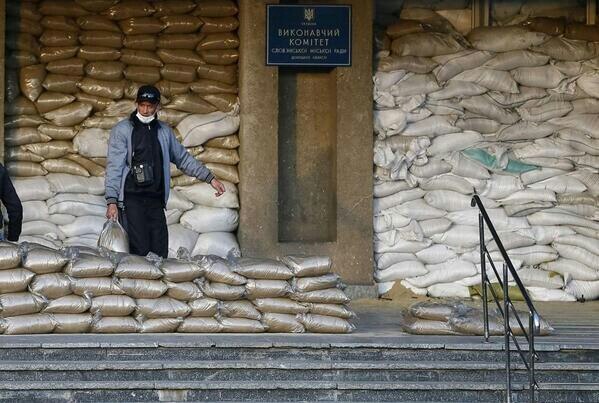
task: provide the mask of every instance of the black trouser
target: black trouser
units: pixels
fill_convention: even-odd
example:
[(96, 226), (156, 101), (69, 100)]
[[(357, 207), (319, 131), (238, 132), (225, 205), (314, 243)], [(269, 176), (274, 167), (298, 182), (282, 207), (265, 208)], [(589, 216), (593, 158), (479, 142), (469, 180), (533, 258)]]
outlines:
[(164, 258), (168, 256), (168, 230), (162, 201), (158, 199), (141, 198), (133, 197), (125, 197), (124, 209), (124, 213), (121, 221), (128, 235), (129, 239), (130, 253), (135, 255), (146, 256), (150, 251)]

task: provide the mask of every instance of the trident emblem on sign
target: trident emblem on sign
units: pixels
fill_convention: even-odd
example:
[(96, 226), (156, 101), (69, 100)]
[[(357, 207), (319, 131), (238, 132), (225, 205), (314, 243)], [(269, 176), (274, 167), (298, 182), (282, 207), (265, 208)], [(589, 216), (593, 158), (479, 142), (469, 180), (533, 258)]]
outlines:
[(315, 12), (314, 8), (304, 8), (304, 19), (309, 22), (314, 20), (315, 16)]

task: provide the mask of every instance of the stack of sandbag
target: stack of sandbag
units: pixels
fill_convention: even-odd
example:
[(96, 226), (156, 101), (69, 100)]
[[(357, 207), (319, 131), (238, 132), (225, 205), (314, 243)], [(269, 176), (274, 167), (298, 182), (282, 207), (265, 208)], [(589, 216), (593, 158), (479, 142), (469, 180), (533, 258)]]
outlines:
[[(599, 111), (599, 74), (596, 60), (599, 50), (595, 42), (573, 39), (530, 30), (532, 25), (476, 28), (465, 38), (453, 31), (430, 31), (430, 25), (401, 20), (387, 29), (391, 50), (379, 52), (374, 82), (375, 174), (374, 226), (375, 276), (381, 295), (398, 282), (416, 293), (436, 297), (468, 297), (479, 293), (481, 278), (479, 244), (478, 211), (469, 205), (473, 194), (479, 195), (521, 280), (534, 300), (568, 301), (599, 298), (599, 174), (599, 133), (596, 128), (596, 115)], [(501, 275), (503, 259), (498, 247), (487, 229), (484, 240)], [(487, 262), (486, 269), (489, 278), (496, 283), (495, 273)]]
[[(111, 127), (134, 112), (137, 89), (144, 84), (153, 84), (161, 90), (163, 107), (157, 115), (175, 129), (175, 134), (195, 158), (205, 163), (219, 179), (226, 181), (227, 190), (236, 195), (239, 138), (236, 134), (239, 126), (239, 105), (237, 95), (238, 28), (237, 5), (233, 0), (201, 1), (186, 0), (142, 2), (118, 1), (113, 2), (47, 0), (39, 2), (11, 3), (7, 8), (7, 54), (5, 120), (6, 167), (13, 178), (40, 177), (47, 175), (70, 175), (72, 181), (78, 182), (80, 178), (104, 178), (108, 141)], [(223, 207), (212, 196), (208, 202), (190, 205), (190, 200), (177, 196), (176, 208), (169, 209), (168, 221), (177, 244), (171, 243), (174, 252), (182, 245), (193, 251), (198, 237), (203, 237), (204, 252), (219, 254), (218, 242), (226, 241), (228, 249), (239, 250), (234, 234), (237, 224), (223, 227), (194, 226), (178, 222), (184, 212), (205, 207)], [(98, 201), (103, 194), (81, 190), (80, 201), (87, 192), (92, 209), (75, 209), (77, 222), (65, 232), (52, 226), (73, 224), (64, 217), (52, 218), (64, 210), (65, 203), (56, 206), (53, 200), (46, 217), (36, 217), (35, 221), (47, 222), (24, 235), (46, 234), (56, 240), (81, 239), (80, 244), (91, 244), (91, 237), (80, 236), (100, 233), (101, 226)], [(185, 176), (173, 164), (171, 187), (180, 187), (196, 194), (197, 179)], [(200, 211), (195, 215), (208, 216), (209, 223), (216, 221), (215, 211)], [(224, 208), (237, 209), (239, 203), (229, 200)], [(30, 199), (40, 206), (48, 199)]]
[(355, 316), (347, 306), (349, 300), (342, 290), (338, 276), (330, 272), (331, 262), (327, 257), (310, 257), (290, 256), (277, 260), (243, 258), (238, 260), (226, 260), (216, 256), (198, 256), (192, 259), (162, 259), (154, 255), (143, 257), (84, 247), (69, 247), (61, 249), (26, 242), (19, 245), (0, 241), (0, 330), (5, 334), (46, 333), (107, 333), (160, 332), (212, 333), (216, 332), (249, 333), (264, 332), (287, 333), (291, 332), (348, 333), (355, 327), (347, 320)]

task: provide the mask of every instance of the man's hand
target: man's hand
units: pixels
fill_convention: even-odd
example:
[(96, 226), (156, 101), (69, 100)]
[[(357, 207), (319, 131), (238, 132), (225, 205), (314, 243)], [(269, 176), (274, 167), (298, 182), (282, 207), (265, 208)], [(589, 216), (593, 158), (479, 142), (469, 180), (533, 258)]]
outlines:
[(106, 218), (111, 220), (116, 221), (118, 220), (118, 212), (117, 205), (113, 203), (108, 205), (106, 214)]
[(210, 184), (216, 191), (215, 196), (218, 197), (225, 193), (225, 191), (226, 191), (224, 186), (220, 181), (215, 178), (210, 182)]

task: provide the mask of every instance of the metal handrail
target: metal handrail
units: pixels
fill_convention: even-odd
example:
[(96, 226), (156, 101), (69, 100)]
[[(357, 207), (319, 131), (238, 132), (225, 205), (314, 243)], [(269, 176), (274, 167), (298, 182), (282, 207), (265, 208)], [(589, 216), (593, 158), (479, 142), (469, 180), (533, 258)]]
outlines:
[[(538, 357), (535, 351), (534, 336), (539, 334), (540, 326), (539, 316), (504, 247), (491, 221), (479, 196), (473, 195), (470, 206), (479, 208), (479, 227), (482, 288), (484, 331), (485, 340), (489, 342), (489, 316), (487, 292), (488, 287), (504, 322), (504, 339), (506, 355), (506, 375), (507, 403), (511, 402), (512, 389), (511, 378), (511, 354), (510, 339), (513, 340), (516, 350), (524, 363), (529, 379), (529, 402), (535, 402), (535, 392), (538, 388), (535, 376), (535, 369), (534, 362)], [(511, 300), (508, 290), (508, 271), (523, 297), (528, 309), (528, 334)], [(498, 272), (485, 243), (485, 223), (488, 228), (503, 258), (503, 266), (502, 277)], [(511, 310), (529, 346), (529, 354), (526, 358), (510, 325), (510, 310)], [(496, 294), (486, 273), (486, 264), (487, 258), (503, 293), (503, 308)]]

